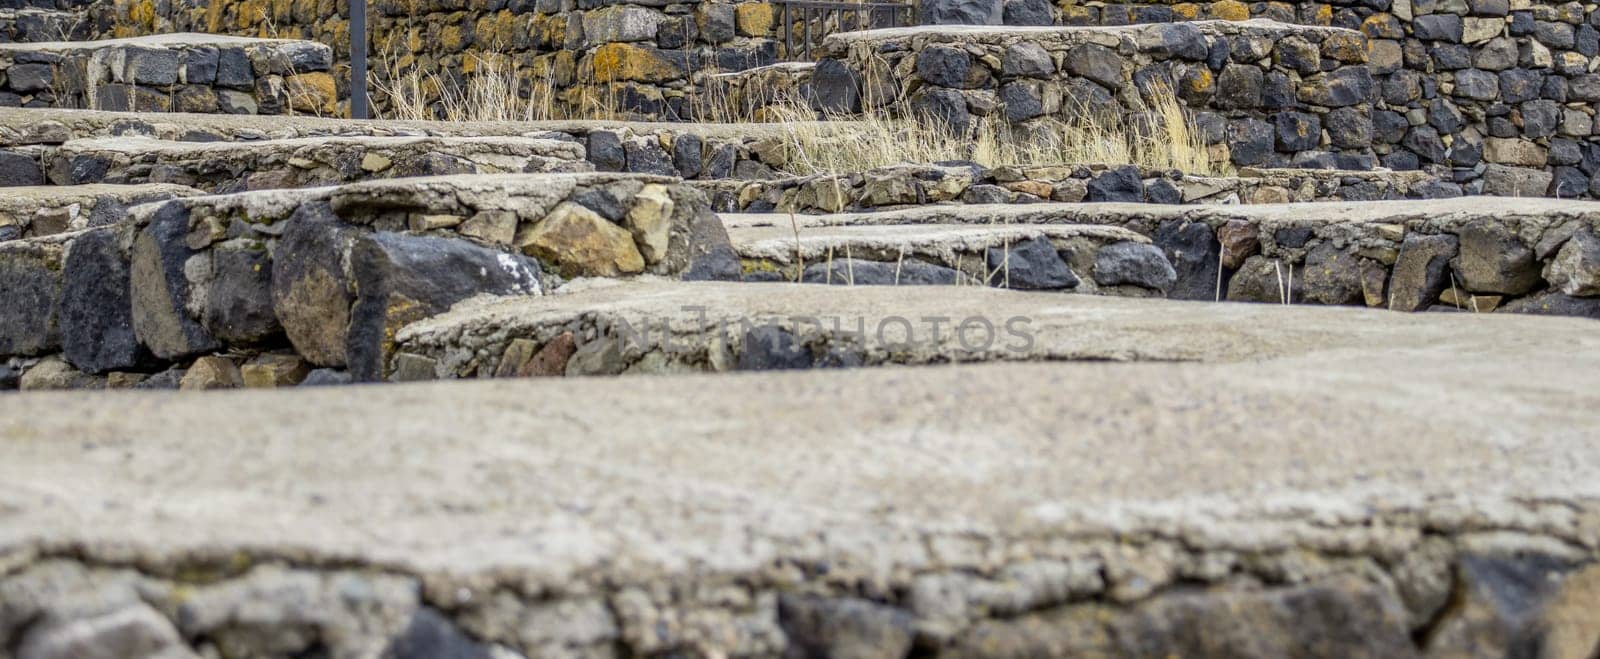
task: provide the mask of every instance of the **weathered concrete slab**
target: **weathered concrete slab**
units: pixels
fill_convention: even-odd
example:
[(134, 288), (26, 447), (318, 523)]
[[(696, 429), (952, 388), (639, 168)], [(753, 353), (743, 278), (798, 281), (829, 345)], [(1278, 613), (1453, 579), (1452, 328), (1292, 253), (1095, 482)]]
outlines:
[(1326, 169), (1242, 169), (1237, 176), (1193, 176), (1170, 170), (1156, 170), (1128, 165), (1055, 165), (983, 167), (977, 166), (902, 165), (861, 172), (751, 180), (728, 179), (699, 181), (695, 184), (707, 192), (719, 212), (789, 212), (815, 214), (885, 210), (932, 204), (977, 204), (1061, 202), (1136, 202), (1166, 204), (1217, 203), (1221, 204), (1422, 199), (1461, 196), (1461, 189), (1424, 172), (1352, 171)]
[[(909, 287), (778, 284), (639, 282), (576, 282), (552, 297), (463, 304), (445, 314), (408, 326), (397, 335), (397, 351), (427, 358), (435, 368), (428, 377), (502, 377), (516, 373), (531, 356), (552, 343), (569, 344), (552, 374), (573, 375), (798, 368), (992, 361), (1248, 361), (1327, 351), (1408, 350), (1434, 344), (1446, 345), (1497, 328), (1510, 328), (1528, 319), (1504, 315), (1405, 315), (1350, 308), (1185, 303), (999, 290), (982, 286)], [(751, 342), (771, 338), (793, 347), (793, 361), (761, 361), (781, 351)], [(1576, 332), (1592, 332), (1585, 321), (1573, 319), (1567, 327)]]
[[(1101, 225), (904, 225), (802, 226), (798, 220), (791, 226), (734, 226), (728, 236), (743, 263), (747, 281), (821, 281), (825, 283), (882, 284), (908, 283), (983, 284), (1031, 289), (1071, 289), (1075, 291), (1148, 296), (1168, 288), (1176, 278), (1169, 261), (1145, 236), (1120, 227)], [(1096, 264), (1102, 257), (1107, 260), (1098, 283), (1094, 278)], [(1121, 290), (1120, 284), (1136, 284), (1133, 290)], [(1112, 270), (1123, 270), (1128, 277), (1114, 276)]]
[[(0, 626), (6, 644), (51, 642), (66, 621), (129, 620), (172, 647), (292, 652), (315, 645), (338, 657), (373, 652), (419, 635), (465, 650), (487, 642), (527, 655), (655, 652), (773, 656), (795, 647), (870, 655), (1035, 656), (1129, 655), (1280, 656), (1311, 646), (1333, 655), (1404, 657), (1521, 637), (1588, 651), (1596, 621), (1588, 602), (1600, 536), (1600, 489), (1594, 482), (1598, 339), (1586, 323), (1560, 319), (1378, 315), (1346, 310), (1196, 305), (1058, 297), (1065, 308), (1172, 327), (1182, 309), (1200, 307), (1293, 351), (1240, 350), (1243, 361), (1205, 364), (1024, 364), (740, 375), (467, 383), (184, 396), (59, 394), (0, 397), (0, 600), (36, 623)], [(1327, 342), (1296, 339), (1302, 333), (1343, 336)]]
[[(782, 150), (771, 148), (793, 125), (599, 121), (472, 122), (358, 121), (304, 116), (300, 117), (204, 114), (99, 112), (84, 110), (54, 110), (47, 114), (0, 106), (0, 147), (14, 152), (27, 145), (58, 144), (75, 139), (142, 136), (172, 141), (253, 141), (310, 137), (555, 137), (579, 142), (588, 160), (600, 170), (675, 175), (687, 178), (768, 178), (783, 165)], [(806, 130), (850, 133), (856, 129), (850, 121), (814, 125)]]
[[(703, 137), (769, 137), (779, 135), (787, 130), (783, 125), (762, 123), (704, 123), (595, 120), (564, 120), (525, 122), (456, 122), (389, 120), (355, 120), (331, 117), (226, 115), (183, 113), (132, 113), (69, 109), (53, 111), (47, 115), (18, 108), (0, 107), (0, 144), (10, 144), (9, 131), (25, 132), (28, 127), (44, 123), (59, 124), (72, 139), (112, 136), (123, 130), (165, 139), (178, 139), (185, 134), (210, 134), (214, 139), (236, 140), (283, 139), (312, 136), (513, 136), (544, 132), (567, 132), (596, 130), (629, 131), (638, 134), (654, 134), (660, 132), (687, 132)], [(825, 122), (829, 126), (847, 130), (851, 122)]]
[(8, 187), (0, 196), (0, 241), (29, 237), (42, 236), (116, 223), (126, 218), (129, 207), (139, 204), (201, 194), (199, 190), (175, 184), (115, 185), (92, 184), (66, 188), (54, 186)]
[(591, 171), (581, 146), (568, 141), (520, 137), (330, 137), (248, 142), (174, 142), (134, 137), (70, 141), (44, 154), (45, 168), (53, 184), (115, 183), (126, 184), (162, 182), (183, 184), (215, 192), (324, 186), (371, 179), (462, 174), (538, 173)]
[[(1240, 205), (1058, 204), (934, 206), (868, 213), (846, 213), (795, 218), (800, 227), (917, 224), (1009, 225), (1020, 224), (1090, 224), (1119, 226), (1150, 237), (1162, 250), (1178, 275), (1167, 295), (1182, 299), (1331, 304), (1355, 304), (1409, 311), (1435, 309), (1490, 311), (1494, 309), (1600, 317), (1600, 287), (1593, 286), (1595, 233), (1600, 227), (1600, 203), (1566, 200), (1473, 197), (1439, 200)], [(725, 215), (725, 223), (736, 232), (746, 227), (768, 227), (777, 233), (789, 225), (788, 215)]]

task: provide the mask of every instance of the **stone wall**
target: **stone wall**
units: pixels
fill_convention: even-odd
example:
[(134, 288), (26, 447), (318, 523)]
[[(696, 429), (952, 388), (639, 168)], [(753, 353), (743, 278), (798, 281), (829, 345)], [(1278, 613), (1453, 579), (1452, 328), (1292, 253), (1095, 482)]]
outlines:
[[(438, 0), (426, 3), (386, 0), (371, 5), (368, 17), (375, 106), (381, 114), (387, 107), (387, 96), (377, 89), (391, 87), (389, 70), (410, 71), (457, 86), (487, 58), (515, 69), (524, 94), (549, 88), (556, 92), (554, 112), (559, 117), (591, 113), (596, 105), (616, 106), (629, 118), (688, 118), (695, 103), (689, 81), (702, 72), (739, 70), (775, 63), (786, 56), (777, 9), (765, 2), (672, 1)], [(179, 31), (306, 39), (333, 45), (337, 62), (348, 62), (348, 4), (342, 0), (244, 1), (224, 2), (135, 0), (106, 7), (112, 14), (105, 36), (124, 36)], [(348, 72), (343, 66), (336, 72), (344, 91)]]
[(1371, 149), (1371, 108), (1378, 91), (1366, 64), (1366, 37), (1352, 30), (1298, 26), (1267, 21), (1210, 21), (1112, 28), (988, 27), (947, 26), (838, 34), (829, 36), (811, 83), (820, 104), (848, 112), (875, 105), (890, 105), (900, 112), (935, 117), (962, 133), (972, 132), (985, 120), (1002, 121), (1025, 134), (1048, 129), (1048, 122), (1088, 115), (1092, 121), (1119, 120), (1134, 131), (1162, 88), (1173, 91), (1194, 114), (1205, 142), (1213, 147), (1212, 158), (1239, 166), (1371, 168), (1376, 162)]
[(322, 44), (300, 41), (246, 39), (207, 35), (175, 34), (151, 37), (85, 42), (61, 42), (0, 45), (0, 105), (40, 108), (80, 108), (101, 110), (246, 114), (299, 114), (331, 115), (338, 111), (338, 95), (330, 73), (331, 50)]
[(314, 366), (345, 369), (357, 380), (383, 380), (390, 342), (399, 326), (439, 313), (473, 295), (539, 295), (571, 277), (613, 277), (643, 274), (687, 278), (738, 277), (737, 265), (724, 230), (698, 193), (666, 178), (616, 174), (557, 174), (540, 176), (415, 178), (402, 182), (376, 181), (334, 188), (183, 198), (138, 206), (121, 223), (0, 243), (0, 297), (12, 303), (0, 310), (0, 358), (35, 358), (59, 354), (69, 368), (92, 377), (112, 372), (149, 374), (224, 351), (232, 356), (267, 353)]
[(1595, 101), (1600, 101), (1600, 29), (1600, 12), (1590, 3), (1519, 0), (1378, 0), (1370, 2), (1297, 3), (1221, 1), (1217, 2), (1078, 4), (1059, 12), (1060, 22), (1076, 25), (1108, 25), (1218, 18), (1232, 19), (1257, 18), (1361, 30), (1369, 39), (1368, 62), (1377, 90), (1371, 141), (1383, 164), (1396, 169), (1436, 168), (1444, 178), (1463, 184), (1470, 194), (1600, 196), (1600, 139), (1597, 135)]
[(0, 43), (35, 42), (82, 40), (88, 38), (91, 32), (86, 16), (73, 12), (32, 8), (6, 9), (0, 7)]

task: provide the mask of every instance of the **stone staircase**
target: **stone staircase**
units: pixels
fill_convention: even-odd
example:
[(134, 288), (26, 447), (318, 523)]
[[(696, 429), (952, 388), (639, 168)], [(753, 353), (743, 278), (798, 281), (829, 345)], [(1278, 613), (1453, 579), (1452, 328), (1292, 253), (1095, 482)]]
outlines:
[[(1489, 3), (1349, 5), (1311, 13), (1223, 2), (1033, 10), (1061, 21), (1165, 22), (1104, 28), (924, 28), (831, 36), (826, 59), (726, 78), (754, 94), (782, 84), (849, 107), (886, 74), (907, 100), (957, 120), (1002, 119), (1025, 130), (1073, 96), (1137, 113), (1150, 76), (1172, 73), (1236, 174), (1216, 177), (1126, 165), (983, 166), (970, 162), (913, 163), (820, 175), (798, 171), (783, 126), (608, 122), (361, 122), (315, 117), (0, 108), (0, 659), (100, 656), (591, 657), (1508, 656), (1531, 646), (1559, 657), (1596, 654), (1600, 492), (1592, 484), (1600, 286), (1600, 205), (1572, 199), (1477, 196), (1481, 192), (1568, 193), (1553, 182), (1586, 173), (1587, 141), (1565, 117), (1593, 114), (1580, 99), (1477, 100), (1478, 70), (1505, 47), (1564, 40), (1583, 53), (1589, 9), (1537, 8)], [(121, 86), (134, 109), (247, 92), (260, 110), (297, 108), (280, 90), (339, 75), (332, 67), (270, 64), (279, 48), (319, 63), (329, 52), (285, 41), (181, 38), (0, 47), (6, 89), (23, 104), (102, 98), (105, 86), (45, 91), (26, 77)], [(573, 16), (592, 37), (567, 56), (645, 90), (676, 92), (680, 81), (641, 63), (710, 45), (739, 57), (772, 44), (760, 2), (697, 9), (621, 6), (522, 13)], [(1497, 93), (1520, 90), (1529, 69), (1579, 90), (1587, 73), (1521, 64), (1495, 72)], [(217, 83), (227, 50), (249, 53), (250, 85)], [(1330, 24), (1169, 22), (1242, 13)], [(242, 7), (216, 4), (172, 13), (237, 23)], [(476, 36), (518, 29), (510, 6), (474, 25)], [(1439, 70), (1410, 100), (1406, 80), (1421, 56)], [(1451, 68), (1454, 15), (1473, 68)], [(460, 43), (464, 10), (429, 35)], [(280, 389), (194, 394), (90, 389)], [(835, 121), (836, 139), (867, 139), (860, 123)], [(540, 40), (574, 34), (541, 18)], [(1564, 128), (1542, 132), (1554, 101)]]

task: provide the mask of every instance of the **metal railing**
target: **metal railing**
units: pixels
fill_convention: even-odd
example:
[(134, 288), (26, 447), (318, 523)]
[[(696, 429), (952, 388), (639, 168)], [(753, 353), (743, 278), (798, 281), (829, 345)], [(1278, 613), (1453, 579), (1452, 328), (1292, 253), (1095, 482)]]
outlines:
[(775, 4), (779, 8), (786, 56), (790, 61), (809, 61), (814, 59), (814, 50), (829, 33), (906, 26), (915, 24), (914, 5), (908, 2), (852, 2), (817, 0), (778, 0)]

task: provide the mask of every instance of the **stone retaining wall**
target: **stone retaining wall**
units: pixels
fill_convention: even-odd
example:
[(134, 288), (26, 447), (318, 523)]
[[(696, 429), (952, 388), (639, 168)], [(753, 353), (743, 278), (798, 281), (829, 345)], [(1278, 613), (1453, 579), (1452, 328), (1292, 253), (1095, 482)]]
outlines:
[(1175, 93), (1193, 113), (1212, 159), (1240, 166), (1370, 168), (1376, 164), (1371, 147), (1371, 107), (1379, 92), (1366, 65), (1366, 38), (1356, 31), (1265, 22), (1205, 22), (1102, 28), (1003, 28), (952, 26), (870, 31), (829, 36), (812, 79), (813, 90), (823, 106), (843, 111), (886, 105), (899, 112), (936, 118), (963, 135), (975, 131), (984, 120), (1000, 121), (1026, 135), (1047, 131), (1049, 120), (1088, 117), (1103, 123), (1108, 117), (1135, 131), (1151, 108), (1154, 90), (1162, 87)]
[(1377, 2), (1288, 3), (1223, 0), (1216, 2), (1085, 3), (1066, 7), (1058, 19), (1069, 25), (1098, 25), (1216, 19), (1269, 18), (1280, 21), (1358, 29), (1368, 37), (1368, 63), (1377, 91), (1371, 142), (1385, 164), (1394, 168), (1437, 167), (1444, 178), (1466, 185), (1470, 193), (1600, 197), (1600, 140), (1594, 103), (1600, 100), (1600, 29), (1600, 13), (1594, 5), (1524, 0), (1474, 0), (1470, 2), (1437, 2), (1430, 0), (1381, 0)]
[[(557, 116), (579, 113), (598, 102), (619, 107), (628, 118), (689, 118), (694, 101), (688, 90), (691, 79), (703, 72), (740, 70), (774, 63), (786, 56), (774, 5), (763, 2), (674, 1), (564, 2), (527, 0), (475, 2), (453, 0), (420, 6), (398, 1), (375, 2), (368, 12), (373, 71), (379, 87), (391, 87), (389, 68), (459, 82), (489, 57), (516, 68), (525, 91), (547, 85), (557, 91)], [(347, 8), (330, 0), (206, 2), (189, 0), (171, 3), (139, 0), (104, 7), (111, 13), (108, 37), (182, 31), (307, 39), (335, 46), (338, 62), (348, 62)], [(387, 108), (387, 96), (374, 90), (378, 112)], [(338, 69), (341, 90), (347, 89), (347, 69)]]
[(78, 13), (48, 9), (22, 8), (18, 9), (0, 8), (0, 43), (18, 43), (83, 40), (89, 38), (91, 30), (86, 16)]
[(251, 114), (302, 114), (331, 115), (337, 112), (339, 97), (330, 74), (331, 50), (324, 45), (308, 42), (176, 34), (120, 40), (18, 44), (0, 44), (0, 105), (128, 111)]
[[(383, 380), (388, 347), (400, 325), (442, 312), (460, 300), (479, 294), (538, 295), (572, 276), (611, 277), (645, 274), (689, 278), (736, 278), (739, 272), (725, 233), (700, 194), (666, 178), (611, 174), (445, 177), (361, 183), (342, 187), (188, 198), (140, 206), (121, 224), (0, 243), (0, 298), (13, 302), (0, 311), (0, 358), (36, 358), (60, 353), (63, 368), (84, 374), (149, 373), (219, 352), (233, 356), (263, 353), (316, 366), (347, 369), (356, 380)], [(231, 368), (210, 360), (208, 369)]]

